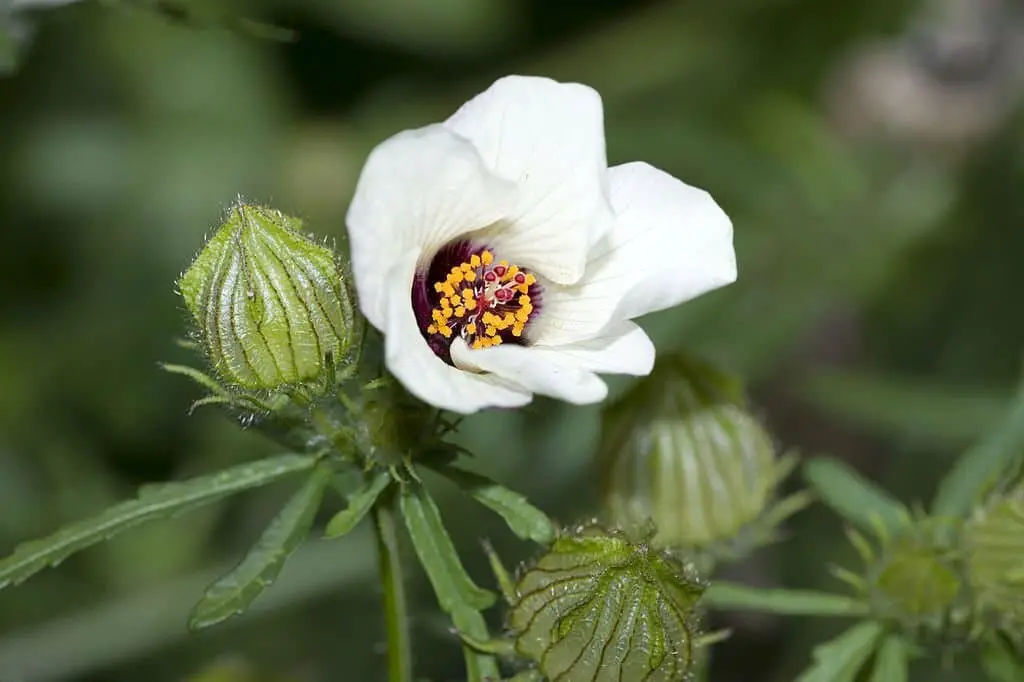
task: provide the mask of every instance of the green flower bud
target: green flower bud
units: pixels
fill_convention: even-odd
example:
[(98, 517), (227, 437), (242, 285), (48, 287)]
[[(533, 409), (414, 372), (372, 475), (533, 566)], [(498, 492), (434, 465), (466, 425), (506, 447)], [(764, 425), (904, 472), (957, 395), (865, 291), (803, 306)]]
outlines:
[(589, 682), (609, 680), (644, 680), (648, 682), (674, 682), (684, 678), (693, 665), (697, 646), (696, 605), (705, 588), (690, 568), (644, 542), (633, 542), (623, 534), (587, 524), (559, 537), (537, 563), (521, 572), (513, 591), (514, 598), (507, 622), (518, 654), (535, 662), (547, 679), (563, 682)]
[(806, 495), (795, 496), (773, 506), (777, 485), (789, 474), (795, 463), (793, 457), (778, 458), (770, 436), (745, 409), (743, 393), (737, 381), (704, 363), (684, 357), (660, 358), (654, 372), (604, 412), (600, 450), (605, 504), (616, 526), (637, 527), (650, 520), (656, 528), (655, 542), (663, 546), (692, 549), (719, 558), (734, 557), (772, 539), (773, 530), (784, 518), (807, 504)]
[(943, 637), (949, 647), (955, 647), (956, 641), (948, 638), (960, 635), (963, 644), (968, 639), (971, 626), (967, 591), (963, 589), (958, 553), (955, 548), (952, 529), (927, 518), (908, 519), (894, 529), (879, 524), (876, 530), (877, 542), (873, 543), (853, 529), (847, 530), (851, 541), (866, 566), (862, 576), (842, 568), (834, 569), (835, 574), (856, 589), (868, 602), (876, 617), (901, 624), (905, 629)]
[(1007, 494), (998, 496), (976, 511), (964, 528), (967, 576), (979, 608), (985, 615), (993, 618), (996, 626), (1007, 632), (1018, 633), (1024, 641), (1024, 484), (1020, 484)]
[(302, 222), (269, 208), (239, 202), (229, 210), (226, 219), (179, 280), (179, 289), (196, 323), (196, 332), (217, 375), (227, 384), (248, 390), (272, 390), (291, 385), (310, 384), (332, 374), (337, 364), (348, 361), (355, 333), (355, 317), (348, 282), (344, 279), (332, 250), (311, 241), (301, 232)]

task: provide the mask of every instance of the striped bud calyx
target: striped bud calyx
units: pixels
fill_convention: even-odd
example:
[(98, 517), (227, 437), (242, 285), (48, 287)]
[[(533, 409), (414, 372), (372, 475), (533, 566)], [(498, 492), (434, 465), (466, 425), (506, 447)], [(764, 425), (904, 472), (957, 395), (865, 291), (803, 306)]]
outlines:
[(771, 539), (775, 527), (781, 520), (807, 503), (806, 496), (798, 495), (776, 503), (775, 490), (796, 462), (790, 457), (778, 458), (770, 435), (746, 409), (743, 391), (736, 380), (703, 362), (682, 356), (660, 358), (654, 372), (604, 412), (600, 450), (604, 501), (614, 524), (635, 528), (652, 521), (656, 529), (655, 543), (663, 546), (691, 550), (710, 557), (731, 558)]
[(697, 635), (695, 609), (704, 587), (690, 568), (644, 542), (634, 542), (624, 534), (606, 530), (596, 525), (586, 525), (560, 536), (541, 559), (521, 573), (515, 587), (516, 597), (507, 622), (513, 634), (517, 653), (535, 662), (546, 678), (563, 682), (617, 682), (621, 680), (644, 680), (648, 682), (673, 682), (684, 678), (693, 665)]
[(196, 324), (196, 332), (217, 375), (227, 384), (249, 390), (274, 390), (285, 386), (312, 383), (323, 377), (329, 361), (335, 365), (346, 361), (353, 345), (354, 309), (348, 285), (331, 250), (314, 242), (301, 232), (301, 221), (269, 208), (239, 202), (229, 210), (226, 219), (179, 280), (179, 289)]

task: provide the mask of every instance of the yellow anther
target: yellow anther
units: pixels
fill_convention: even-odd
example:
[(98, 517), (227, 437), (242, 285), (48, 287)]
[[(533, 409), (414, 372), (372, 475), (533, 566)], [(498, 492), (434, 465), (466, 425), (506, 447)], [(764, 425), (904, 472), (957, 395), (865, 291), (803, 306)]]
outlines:
[(465, 316), (466, 311), (465, 306), (459, 305), (454, 309), (454, 313), (455, 317), (461, 318)]
[(535, 283), (536, 283), (536, 277), (532, 274), (527, 273), (525, 283), (527, 285), (531, 285)]
[(485, 334), (488, 336), (492, 337), (496, 335), (497, 331), (497, 329), (492, 325), (488, 325), (485, 330)]
[(475, 335), (477, 331), (477, 327), (476, 323), (470, 322), (465, 327), (466, 332), (471, 335)]
[(434, 290), (439, 293), (442, 292), (444, 284), (440, 282), (436, 282), (435, 284), (434, 282)]
[(449, 274), (447, 280), (450, 285), (457, 285), (461, 283), (464, 279), (464, 273), (458, 270), (456, 270)]
[(476, 273), (472, 270), (466, 273), (465, 272), (465, 277), (466, 281), (471, 282), (475, 281), (476, 277)]
[(442, 297), (440, 300), (440, 305), (442, 310), (450, 308), (450, 301), (447, 297)]
[(510, 311), (505, 313), (503, 320), (503, 322), (506, 327), (512, 325), (515, 319), (515, 316), (513, 312)]
[(519, 304), (524, 306), (531, 303), (531, 298), (527, 295), (521, 295), (518, 300)]
[(457, 306), (462, 305), (463, 299), (456, 294), (453, 293), (449, 299), (452, 306)]
[(475, 297), (471, 296), (465, 296), (463, 299), (463, 304), (466, 308), (475, 309), (476, 303)]
[(430, 334), (436, 334), (438, 331), (438, 327), (432, 324), (427, 327), (427, 332)]
[(484, 250), (480, 255), (481, 260), (484, 265), (490, 265), (493, 261), (493, 255), (490, 251)]
[(464, 299), (474, 300), (474, 291), (470, 288), (464, 288), (461, 290), (461, 294)]
[(515, 265), (511, 265), (506, 272), (502, 279), (507, 281), (512, 279), (519, 270), (519, 268)]
[(517, 321), (524, 324), (528, 321), (529, 317), (529, 312), (527, 312), (523, 309), (520, 309), (515, 315)]
[(459, 266), (461, 270), (463, 273), (467, 273), (471, 271), (472, 267), (470, 263), (464, 262)]
[(481, 259), (479, 255), (473, 254), (470, 259), (470, 265), (474, 268), (480, 267), (481, 263)]
[(451, 338), (452, 332), (451, 326), (443, 325), (438, 328), (439, 333), (446, 338)]
[(450, 283), (446, 282), (441, 284), (441, 288), (440, 292), (441, 292), (443, 296), (450, 296), (454, 293), (454, 289)]
[(519, 284), (521, 285), (517, 285), (516, 289), (522, 294), (527, 294), (529, 290), (529, 286), (525, 284)]
[(518, 323), (513, 326), (512, 331), (513, 337), (520, 337), (523, 333), (525, 325), (522, 323)]

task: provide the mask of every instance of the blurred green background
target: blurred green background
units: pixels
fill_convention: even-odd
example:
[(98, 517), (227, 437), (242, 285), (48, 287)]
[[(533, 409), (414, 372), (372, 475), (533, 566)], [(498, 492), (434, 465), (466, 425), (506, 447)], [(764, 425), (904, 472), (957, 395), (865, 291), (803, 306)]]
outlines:
[[(186, 321), (172, 284), (236, 194), (303, 217), (320, 234), (342, 238), (346, 205), (363, 159), (373, 145), (398, 130), (439, 120), (498, 76), (515, 71), (589, 83), (604, 95), (610, 162), (644, 159), (712, 192), (734, 220), (741, 279), (731, 288), (643, 321), (662, 350), (691, 348), (746, 376), (763, 416), (784, 447), (843, 457), (908, 501), (926, 500), (953, 457), (999, 417), (1022, 369), (1024, 272), (1024, 119), (1020, 115), (1024, 34), (1019, 5), (1006, 0), (564, 0), (212, 0), (194, 3), (191, 23), (113, 2), (85, 1), (18, 12), (19, 57), (0, 82), (0, 550), (127, 497), (143, 482), (189, 476), (274, 451), (213, 410), (186, 414), (197, 388), (157, 369), (157, 361), (192, 361), (174, 342)], [(309, 543), (250, 614), (194, 636), (185, 631), (185, 615), (204, 587), (252, 542), (289, 492), (287, 486), (249, 494), (169, 523), (145, 526), (0, 594), (0, 682), (178, 680), (220, 662), (228, 681), (244, 663), (268, 680), (383, 680), (382, 630), (370, 537)], [(480, 455), (476, 463), (567, 523), (598, 512), (591, 459), (600, 411), (538, 401), (526, 410), (473, 416), (459, 436)], [(831, 631), (820, 622), (739, 616), (715, 622), (738, 629), (715, 662), (712, 680), (788, 681), (807, 664), (810, 646)], [(835, 518), (818, 506), (789, 523), (789, 539), (736, 568), (731, 577), (763, 585), (836, 587), (825, 566), (851, 559)], [(462, 660), (421, 576), (414, 576), (417, 671), (435, 680), (458, 680)], [(477, 538), (490, 535), (510, 561), (530, 554), (498, 524), (449, 494), (444, 508), (474, 576), (488, 580)], [(297, 40), (278, 43), (235, 28), (242, 16), (296, 30)], [(919, 679), (977, 680), (970, 665), (949, 673), (923, 662)]]

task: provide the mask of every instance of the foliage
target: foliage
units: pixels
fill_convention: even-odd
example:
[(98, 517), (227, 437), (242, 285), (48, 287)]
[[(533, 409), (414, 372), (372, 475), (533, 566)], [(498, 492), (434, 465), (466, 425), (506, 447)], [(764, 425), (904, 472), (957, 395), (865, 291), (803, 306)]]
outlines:
[[(373, 651), (385, 631), (375, 590), (372, 505), (396, 495), (413, 513), (413, 550), (428, 557), (426, 579), (407, 580), (417, 646), (416, 673), (436, 680), (459, 679), (464, 660), (486, 675), (494, 660), (456, 644), (435, 614), (434, 587), (464, 635), (496, 632), (496, 620), (483, 614), (484, 556), (466, 549), (487, 535), (503, 557), (534, 558), (515, 537), (544, 544), (555, 526), (543, 512), (568, 522), (600, 512), (592, 462), (600, 411), (541, 402), (525, 410), (470, 417), (449, 440), (476, 454), (470, 474), (443, 460), (420, 468), (430, 493), (405, 472), (336, 470), (326, 489), (317, 461), (300, 454), (286, 473), (313, 477), (289, 490), (276, 474), (242, 475), (281, 449), (209, 410), (187, 415), (196, 387), (155, 369), (155, 362), (194, 363), (194, 355), (170, 345), (188, 315), (170, 289), (225, 205), (238, 193), (301, 216), (310, 230), (341, 240), (345, 206), (366, 151), (387, 134), (444, 115), (495, 74), (524, 71), (590, 83), (605, 95), (611, 161), (647, 160), (712, 191), (734, 218), (741, 274), (736, 286), (644, 321), (662, 352), (687, 348), (747, 378), (759, 416), (780, 443), (811, 454), (799, 472), (821, 502), (785, 523), (775, 545), (732, 568), (774, 588), (758, 589), (713, 575), (703, 602), (733, 633), (712, 650), (710, 679), (877, 679), (1008, 680), (1020, 678), (1020, 644), (957, 600), (949, 630), (923, 633), (877, 617), (871, 602), (828, 576), (828, 564), (856, 565), (835, 521), (859, 530), (877, 559), (888, 556), (877, 529), (927, 525), (956, 550), (961, 523), (1016, 473), (1024, 427), (1018, 383), (1024, 328), (1019, 308), (1024, 127), (1011, 106), (991, 116), (985, 134), (939, 137), (895, 124), (886, 136), (862, 135), (872, 100), (843, 79), (852, 51), (921, 27), (909, 3), (868, 0), (825, 6), (805, 0), (542, 2), (538, 0), (443, 0), (425, 5), (407, 0), (271, 0), (160, 3), (156, 2), (16, 2), (0, 7), (0, 68), (10, 69), (0, 92), (0, 269), (6, 301), (0, 341), (0, 556), (33, 537), (52, 537), (0, 563), (4, 581), (22, 578), (90, 543), (91, 549), (0, 593), (0, 680), (132, 680), (237, 679), (210, 662), (237, 651), (258, 671), (245, 679), (380, 678), (384, 660)], [(959, 84), (934, 76), (929, 50), (902, 42), (914, 82), (954, 98), (991, 91), (997, 78), (976, 71)], [(196, 625), (218, 620), (252, 604), (246, 615), (187, 638), (186, 616), (210, 588)], [(786, 628), (753, 629), (737, 612), (786, 614)], [(835, 106), (822, 94), (845, 88), (858, 95)], [(135, 488), (151, 481), (176, 481), (131, 500)], [(221, 468), (234, 472), (227, 486), (207, 485)], [(817, 616), (842, 617), (842, 631), (830, 632)], [(871, 588), (874, 563), (851, 576)], [(189, 509), (189, 515), (122, 530)], [(991, 100), (1015, 102), (1013, 91), (999, 91)]]

